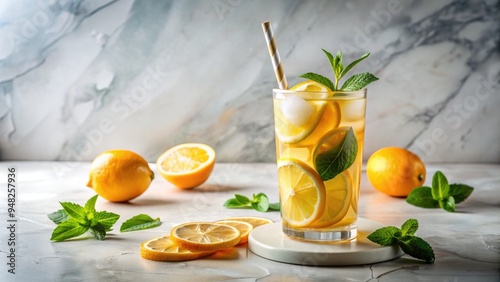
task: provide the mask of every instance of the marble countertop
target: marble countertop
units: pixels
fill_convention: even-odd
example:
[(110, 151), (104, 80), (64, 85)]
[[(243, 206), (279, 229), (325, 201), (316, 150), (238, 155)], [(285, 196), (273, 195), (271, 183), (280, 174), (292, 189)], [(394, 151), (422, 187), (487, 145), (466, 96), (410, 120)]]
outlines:
[[(253, 210), (229, 209), (222, 207), (225, 200), (237, 193), (245, 195), (260, 192), (265, 192), (273, 203), (278, 200), (275, 164), (229, 164), (217, 163), (209, 180), (203, 186), (187, 191), (176, 189), (158, 175), (144, 194), (127, 204), (110, 203), (99, 197), (96, 206), (97, 210), (106, 210), (122, 215), (114, 229), (102, 242), (85, 235), (81, 239), (58, 243), (50, 242), (50, 235), (55, 226), (46, 215), (60, 208), (59, 201), (72, 201), (83, 205), (87, 199), (94, 195), (93, 191), (85, 186), (90, 163), (40, 162), (1, 162), (0, 166), (2, 187), (7, 187), (7, 169), (15, 166), (17, 176), (15, 211), (15, 232), (11, 235), (8, 229), (10, 223), (7, 212), (8, 194), (6, 189), (0, 194), (2, 227), (0, 243), (1, 258), (0, 277), (1, 281), (193, 281), (398, 281), (500, 281), (500, 165), (472, 165), (464, 164), (428, 165), (427, 185), (436, 170), (442, 170), (452, 183), (464, 183), (475, 187), (473, 194), (464, 202), (458, 205), (456, 214), (439, 209), (422, 209), (407, 204), (403, 199), (389, 197), (374, 190), (363, 174), (359, 211), (360, 216), (387, 225), (399, 226), (408, 218), (417, 218), (421, 226), (416, 235), (428, 241), (436, 252), (435, 264), (427, 264), (406, 255), (394, 260), (371, 265), (344, 267), (315, 267), (286, 264), (268, 260), (258, 256), (249, 251), (246, 246), (233, 248), (204, 259), (177, 263), (149, 261), (140, 257), (139, 252), (140, 243), (148, 239), (166, 234), (175, 225), (189, 221), (213, 221), (232, 216), (263, 216), (278, 222), (279, 212), (261, 213)], [(116, 227), (128, 218), (140, 213), (146, 213), (154, 217), (160, 217), (164, 224), (154, 229), (120, 234)], [(11, 247), (7, 245), (9, 236), (15, 236), (15, 274), (8, 273), (8, 257)]]

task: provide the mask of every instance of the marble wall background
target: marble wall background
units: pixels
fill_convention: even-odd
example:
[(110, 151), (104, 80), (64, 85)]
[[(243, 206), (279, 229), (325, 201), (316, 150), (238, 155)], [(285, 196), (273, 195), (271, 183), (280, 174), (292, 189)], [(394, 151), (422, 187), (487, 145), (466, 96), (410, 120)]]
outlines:
[(357, 71), (371, 71), (382, 79), (369, 87), (366, 131), (365, 158), (380, 147), (397, 146), (408, 148), (429, 162), (500, 162), (500, 44), (499, 1), (420, 1), (416, 0), (336, 1), (274, 1), (212, 0), (206, 1), (12, 0), (0, 2), (0, 159), (8, 160), (91, 160), (102, 151), (113, 148), (125, 148), (134, 150), (153, 162), (167, 148), (182, 142), (204, 142), (216, 148), (219, 162), (272, 162), (275, 158), (271, 89), (276, 86), (260, 23), (267, 20), (272, 21), (288, 79), (291, 84), (299, 82), (298, 75), (311, 70), (330, 75), (330, 69), (320, 48), (335, 51), (341, 48), (349, 61), (368, 51), (373, 54)]

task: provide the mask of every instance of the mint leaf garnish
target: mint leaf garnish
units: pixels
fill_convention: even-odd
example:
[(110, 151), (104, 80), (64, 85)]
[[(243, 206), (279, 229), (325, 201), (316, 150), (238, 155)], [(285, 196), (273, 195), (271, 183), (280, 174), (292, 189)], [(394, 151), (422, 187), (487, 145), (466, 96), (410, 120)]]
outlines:
[(127, 232), (147, 229), (156, 227), (160, 225), (161, 225), (161, 223), (160, 218), (153, 219), (153, 218), (148, 215), (144, 214), (140, 214), (138, 215), (133, 217), (129, 219), (123, 223), (122, 224), (120, 228), (120, 232)]
[(343, 57), (342, 51), (338, 51), (336, 55), (334, 56), (329, 52), (323, 49), (322, 49), (328, 59), (334, 74), (334, 83), (330, 79), (319, 74), (308, 72), (299, 76), (322, 84), (328, 87), (333, 91), (343, 90), (344, 91), (355, 91), (359, 90), (363, 88), (370, 83), (379, 79), (371, 73), (365, 73), (357, 74), (347, 80), (342, 87), (339, 88), (339, 84), (341, 79), (355, 66), (360, 62), (368, 57), (370, 53), (366, 53), (361, 57), (348, 65), (344, 69)]
[(426, 241), (419, 237), (412, 235), (418, 230), (418, 221), (415, 219), (409, 219), (402, 225), (401, 229), (391, 226), (384, 227), (376, 230), (367, 236), (368, 239), (373, 242), (383, 246), (388, 246), (398, 244), (405, 253), (415, 258), (424, 260), (428, 263), (433, 263), (435, 260), (435, 256), (432, 248)]
[(256, 210), (261, 212), (274, 211), (280, 211), (280, 203), (269, 203), (268, 196), (263, 193), (259, 193), (257, 194), (253, 194), (253, 198), (251, 201), (248, 197), (239, 194), (235, 194), (235, 198), (231, 198), (225, 201), (226, 202), (222, 205), (227, 208), (252, 208)]
[(50, 240), (57, 241), (61, 241), (76, 237), (81, 235), (85, 233), (88, 229), (88, 227), (84, 227), (78, 222), (73, 219), (69, 219), (61, 223), (55, 228), (53, 232)]
[(310, 72), (308, 73), (306, 73), (299, 76), (303, 78), (309, 79), (322, 84), (326, 86), (332, 90), (332, 92), (335, 88), (335, 87), (332, 81), (326, 77), (325, 77), (321, 75)]
[(349, 78), (343, 85), (341, 89), (341, 90), (346, 91), (355, 91), (359, 90), (363, 88), (367, 85), (373, 82), (378, 80), (379, 79), (372, 74), (367, 72), (364, 73), (356, 74)]
[(358, 144), (354, 133), (352, 127), (343, 127), (338, 129), (339, 133), (326, 137), (327, 138), (337, 138), (337, 134), (343, 134), (342, 130), (346, 133), (338, 146), (330, 150), (318, 154), (314, 160), (315, 167), (324, 182), (325, 181), (332, 179), (336, 176), (350, 167), (355, 161), (358, 149)]
[(436, 208), (440, 207), (449, 212), (454, 212), (456, 208), (456, 204), (462, 202), (470, 196), (474, 189), (472, 187), (462, 184), (448, 184), (448, 180), (442, 172), (438, 171), (433, 175), (432, 188), (423, 186), (413, 189), (406, 199), (406, 202), (419, 207), (426, 208)]
[(342, 71), (341, 75), (342, 77), (356, 65), (363, 60), (367, 58), (370, 54), (369, 52), (367, 53), (366, 53), (361, 57), (358, 59), (354, 61), (350, 64)]
[(59, 224), (71, 218), (64, 210), (65, 209), (61, 209), (57, 211), (49, 214), (47, 215), (50, 220), (57, 224)]

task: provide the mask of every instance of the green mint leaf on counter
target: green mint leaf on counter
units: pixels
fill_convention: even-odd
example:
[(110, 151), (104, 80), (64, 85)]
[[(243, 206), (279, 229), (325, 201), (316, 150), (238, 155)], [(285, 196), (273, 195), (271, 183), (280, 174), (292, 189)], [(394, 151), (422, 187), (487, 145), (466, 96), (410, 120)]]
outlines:
[(418, 187), (411, 191), (409, 195), (407, 196), (406, 201), (408, 203), (418, 207), (427, 208), (439, 208), (439, 202), (435, 200), (432, 196), (432, 189), (431, 187), (421, 186), (423, 187)]
[(320, 83), (326, 86), (331, 90), (334, 91), (335, 87), (332, 81), (326, 77), (323, 76), (315, 73), (310, 72), (308, 73), (307, 73), (300, 75), (300, 77), (315, 81), (316, 82)]
[(106, 235), (106, 229), (103, 224), (99, 223), (101, 222), (96, 222), (95, 224), (90, 227), (90, 233), (97, 239), (103, 241)]
[(280, 211), (280, 203), (270, 203), (269, 206), (269, 210), (276, 211)]
[(57, 211), (49, 214), (47, 215), (49, 219), (55, 223), (55, 224), (59, 224), (71, 218), (65, 211), (64, 209), (61, 209)]
[(413, 236), (418, 229), (418, 221), (415, 219), (409, 219), (402, 225), (401, 230), (401, 235), (404, 236), (408, 236), (406, 235)]
[(269, 203), (268, 196), (263, 193), (253, 194), (253, 198), (251, 201), (248, 197), (239, 194), (235, 194), (235, 198), (231, 198), (225, 201), (226, 202), (222, 205), (227, 208), (252, 208), (256, 210), (261, 212), (274, 211), (280, 211), (280, 203)]
[(474, 188), (471, 187), (463, 184), (450, 184), (449, 195), (454, 197), (455, 204), (461, 203), (462, 202), (469, 197), (472, 192), (473, 192)]
[(388, 246), (393, 245), (398, 242), (397, 241), (397, 233), (401, 231), (397, 228), (392, 226), (388, 226), (376, 230), (367, 237), (369, 240), (373, 242), (383, 246)]
[(103, 225), (104, 229), (104, 230), (108, 232), (112, 230), (112, 227), (117, 221), (120, 217), (119, 215), (111, 212), (103, 211), (98, 211), (100, 212), (95, 212), (94, 219), (93, 217), (93, 222), (97, 222)]
[(56, 241), (61, 241), (82, 235), (90, 229), (91, 234), (99, 240), (103, 240), (107, 232), (112, 230), (112, 226), (116, 223), (120, 216), (111, 212), (103, 211), (96, 212), (95, 206), (98, 196), (97, 194), (89, 199), (83, 207), (75, 203), (67, 202), (59, 202), (64, 209), (48, 214), (48, 218), (58, 225), (54, 230), (51, 237), (51, 240)]
[(445, 210), (449, 212), (454, 212), (455, 210), (455, 201), (453, 196), (450, 196), (443, 200), (440, 200), (440, 206)]
[(249, 203), (242, 203), (236, 199), (234, 198), (233, 198), (226, 200), (226, 201), (223, 205), (224, 207), (229, 208), (246, 208), (250, 207)]
[(126, 232), (142, 230), (156, 227), (160, 225), (161, 225), (161, 223), (160, 218), (153, 219), (153, 218), (148, 215), (144, 214), (139, 214), (129, 219), (123, 223), (122, 224), (120, 228), (120, 232)]
[(446, 200), (449, 195), (449, 185), (447, 179), (442, 172), (438, 171), (434, 174), (432, 181), (432, 195), (435, 200)]
[[(337, 139), (342, 138), (339, 145), (332, 149), (318, 154), (314, 160), (315, 167), (324, 182), (333, 178), (350, 167), (355, 161), (358, 149), (358, 143), (354, 133), (352, 127), (340, 127), (337, 133), (331, 135), (327, 138)], [(326, 141), (328, 140), (322, 139)]]
[(402, 250), (407, 254), (418, 259), (424, 260), (428, 263), (433, 263), (435, 260), (435, 256), (432, 248), (426, 241), (419, 237), (413, 236), (409, 239), (404, 241), (399, 241), (398, 245), (399, 245)]
[(50, 240), (57, 241), (62, 241), (79, 236), (85, 233), (89, 228), (83, 226), (78, 222), (73, 219), (69, 219), (61, 223), (55, 228), (53, 232)]
[(356, 91), (361, 89), (373, 82), (378, 80), (378, 78), (372, 74), (367, 72), (364, 73), (356, 74), (351, 77), (345, 82), (341, 88), (341, 90), (346, 91)]
[(266, 212), (269, 208), (269, 201), (267, 196), (263, 193), (260, 193), (256, 195), (254, 193), (253, 198), (253, 199), (251, 203), (252, 208), (258, 211), (262, 212)]
[(235, 194), (235, 198), (239, 203), (244, 204), (249, 204), (251, 202), (249, 198), (245, 196), (239, 194)]
[(85, 223), (86, 221), (86, 213), (83, 206), (74, 203), (68, 202), (60, 202), (61, 205), (66, 213), (73, 219), (77, 222), (81, 223)]
[(407, 202), (418, 207), (427, 208), (436, 208), (440, 207), (449, 212), (454, 212), (456, 208), (456, 204), (462, 202), (470, 196), (474, 189), (472, 187), (462, 184), (449, 184), (447, 179), (441, 171), (437, 171), (434, 175), (432, 181), (432, 187), (418, 187), (412, 190), (406, 199)]
[(84, 207), (84, 212), (86, 213), (87, 217), (87, 218), (92, 219), (92, 218), (89, 218), (89, 214), (92, 217), (96, 210), (95, 211), (95, 206), (98, 196), (99, 195), (94, 195), (96, 196), (91, 197), (86, 203)]
[(426, 241), (419, 237), (414, 236), (414, 234), (418, 228), (418, 221), (415, 219), (409, 219), (402, 225), (401, 229), (391, 226), (384, 227), (376, 230), (367, 236), (368, 239), (373, 242), (383, 246), (388, 246), (398, 244), (401, 249), (407, 254), (418, 259), (424, 260), (428, 263), (433, 263), (435, 260), (435, 256), (432, 248)]

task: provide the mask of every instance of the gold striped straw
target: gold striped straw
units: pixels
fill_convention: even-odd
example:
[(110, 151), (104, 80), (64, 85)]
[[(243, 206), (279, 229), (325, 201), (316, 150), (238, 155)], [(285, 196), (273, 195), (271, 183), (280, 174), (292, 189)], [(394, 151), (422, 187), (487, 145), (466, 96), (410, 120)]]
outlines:
[(275, 43), (273, 30), (270, 22), (263, 22), (262, 25), (263, 30), (271, 59), (274, 69), (277, 81), (280, 89), (288, 89), (288, 85), (282, 64), (278, 49)]

